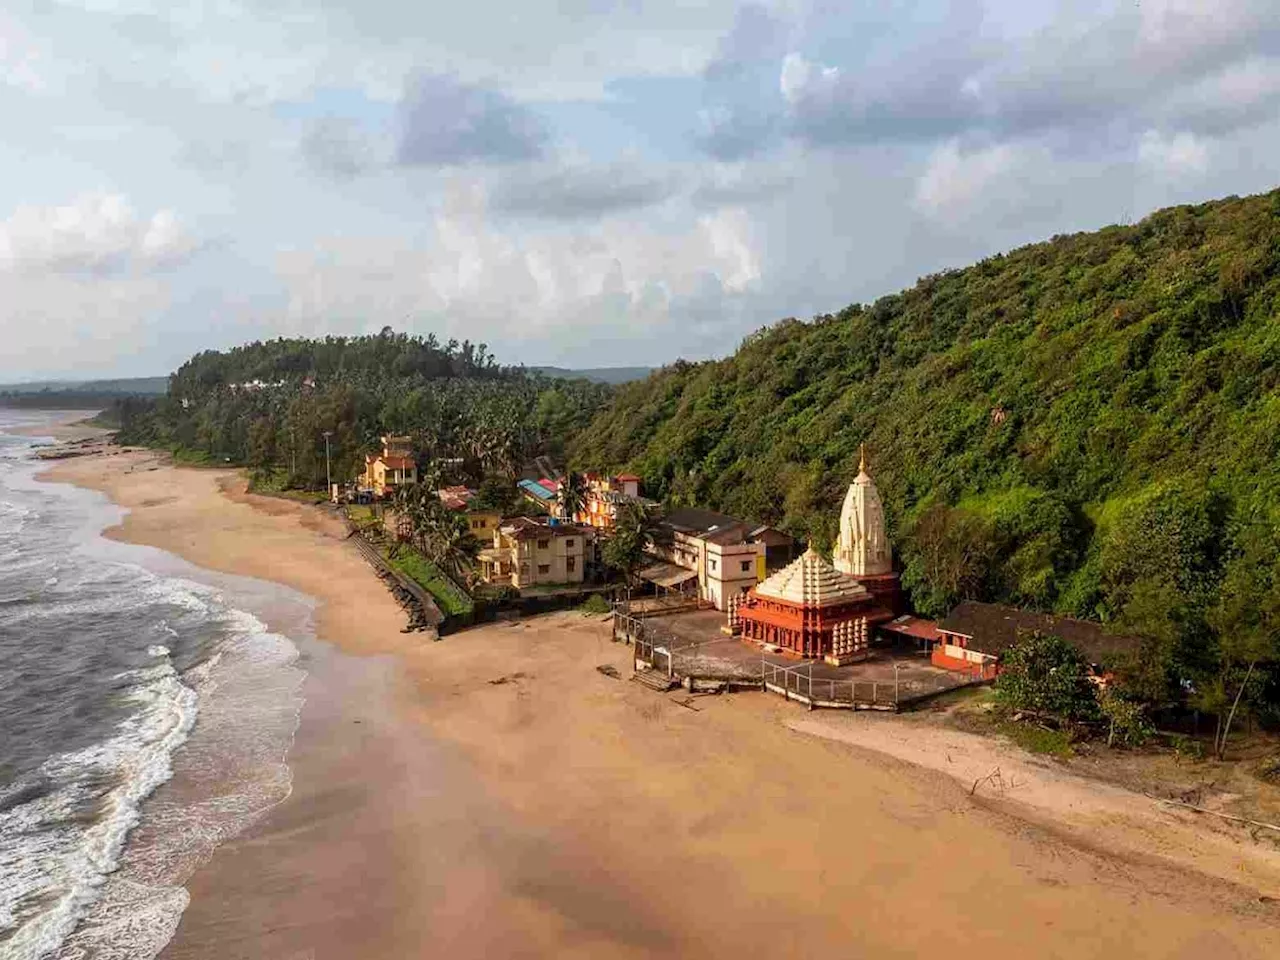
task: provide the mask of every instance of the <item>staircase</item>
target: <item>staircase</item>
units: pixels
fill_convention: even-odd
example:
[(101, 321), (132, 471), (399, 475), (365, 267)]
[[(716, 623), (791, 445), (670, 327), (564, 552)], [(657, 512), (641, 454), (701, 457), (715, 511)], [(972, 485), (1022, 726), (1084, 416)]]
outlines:
[(632, 680), (660, 693), (664, 693), (678, 686), (678, 682), (669, 677), (665, 673), (651, 669), (636, 672), (631, 676)]

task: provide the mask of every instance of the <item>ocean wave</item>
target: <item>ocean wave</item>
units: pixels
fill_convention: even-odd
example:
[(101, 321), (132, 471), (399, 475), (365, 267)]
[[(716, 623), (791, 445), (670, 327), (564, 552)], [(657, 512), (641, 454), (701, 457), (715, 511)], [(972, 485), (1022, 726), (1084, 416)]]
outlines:
[(183, 674), (183, 682), (199, 692), (199, 726), (175, 759), (175, 774), (183, 784), (182, 798), (162, 791), (147, 804), (143, 816), (144, 842), (130, 843), (99, 899), (57, 954), (58, 960), (148, 960), (168, 943), (186, 906), (185, 882), (225, 841), (244, 832), (290, 795), (293, 777), (286, 761), (298, 724), (303, 699), (301, 689), (306, 674), (294, 666), (298, 653), (291, 639), (270, 631), (253, 615), (233, 609), (220, 611), (216, 618), (230, 630), (216, 653)]
[[(76, 644), (84, 659), (29, 659), (28, 676), (46, 684), (51, 661), (62, 667), (68, 684), (92, 672), (110, 707), (100, 733), (83, 719), (96, 713), (66, 712), (77, 734), (98, 736), (98, 744), (73, 751), (65, 740), (50, 740), (61, 753), (0, 788), (0, 956), (7, 960), (150, 960), (169, 942), (188, 903), (186, 881), (224, 842), (248, 828), (289, 795), (293, 780), (287, 762), (303, 702), (304, 672), (297, 667), (298, 648), (217, 589), (183, 578), (156, 573), (134, 562), (143, 552), (98, 537), (119, 513), (95, 495), (32, 483), (36, 465), (29, 461), (0, 463), (0, 499), (18, 501), (29, 529), (14, 537), (19, 510), (0, 515), (0, 597), (11, 601), (0, 609), (0, 638), (35, 654), (32, 638), (46, 638), (55, 658), (71, 636), (94, 637), (98, 646)], [(15, 450), (0, 437), (0, 461)], [(39, 538), (27, 535), (38, 519)], [(121, 711), (128, 719), (111, 727)]]
[(0, 929), (6, 957), (16, 960), (33, 960), (56, 948), (74, 928), (81, 915), (94, 900), (107, 875), (116, 865), (130, 830), (138, 823), (140, 802), (171, 775), (171, 755), (187, 738), (197, 715), (197, 693), (181, 682), (170, 663), (166, 670), (149, 677), (127, 695), (139, 709), (121, 723), (109, 739), (79, 751), (48, 759), (34, 778), (50, 789), (0, 813)]

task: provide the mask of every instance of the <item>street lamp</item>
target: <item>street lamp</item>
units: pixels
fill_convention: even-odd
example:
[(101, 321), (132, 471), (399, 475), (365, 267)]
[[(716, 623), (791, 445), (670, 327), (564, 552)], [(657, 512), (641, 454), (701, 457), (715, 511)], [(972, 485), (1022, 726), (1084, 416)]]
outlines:
[(327, 491), (332, 497), (332, 486), (330, 462), (330, 438), (332, 435), (332, 431), (323, 431), (326, 447), (326, 469)]

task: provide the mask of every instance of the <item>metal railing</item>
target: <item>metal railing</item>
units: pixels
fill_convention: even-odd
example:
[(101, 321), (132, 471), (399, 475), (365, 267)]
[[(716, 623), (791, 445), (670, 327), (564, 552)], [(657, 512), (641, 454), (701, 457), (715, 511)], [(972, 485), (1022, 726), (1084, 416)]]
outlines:
[(614, 638), (633, 644), (636, 660), (673, 678), (744, 683), (771, 691), (812, 706), (851, 709), (895, 710), (947, 691), (983, 682), (991, 678), (983, 671), (938, 671), (935, 677), (905, 676), (880, 679), (842, 678), (822, 675), (827, 669), (814, 661), (784, 664), (761, 657), (758, 662), (709, 656), (702, 650), (709, 642), (681, 636), (662, 625), (661, 621), (634, 616), (621, 604), (615, 607), (613, 622)]
[(761, 659), (761, 676), (765, 688), (815, 706), (864, 707), (887, 709), (897, 709), (902, 701), (903, 687), (910, 688), (910, 681), (892, 680), (863, 680), (814, 677), (811, 663), (792, 666), (780, 665)]

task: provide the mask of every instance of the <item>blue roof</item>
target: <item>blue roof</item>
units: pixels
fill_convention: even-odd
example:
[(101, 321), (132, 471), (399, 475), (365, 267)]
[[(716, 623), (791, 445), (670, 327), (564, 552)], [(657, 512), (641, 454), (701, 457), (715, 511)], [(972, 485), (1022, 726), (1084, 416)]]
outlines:
[(548, 501), (554, 499), (555, 495), (539, 484), (535, 481), (524, 479), (518, 482), (518, 486), (528, 493), (541, 500)]

